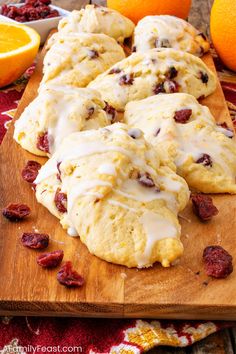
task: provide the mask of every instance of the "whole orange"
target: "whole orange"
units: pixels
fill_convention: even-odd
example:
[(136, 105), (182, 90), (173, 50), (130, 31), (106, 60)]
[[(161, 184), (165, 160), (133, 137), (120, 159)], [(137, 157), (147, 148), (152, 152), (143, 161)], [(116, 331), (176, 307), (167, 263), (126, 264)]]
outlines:
[(191, 4), (191, 0), (107, 0), (107, 6), (118, 11), (125, 16), (131, 19), (135, 24), (141, 19), (146, 16), (151, 15), (163, 15), (161, 14), (173, 15), (185, 19), (187, 18), (190, 10)]
[(236, 8), (236, 0), (215, 0), (211, 12), (211, 16), (210, 25), (212, 40), (215, 48), (217, 52), (224, 64), (232, 70), (236, 71)]

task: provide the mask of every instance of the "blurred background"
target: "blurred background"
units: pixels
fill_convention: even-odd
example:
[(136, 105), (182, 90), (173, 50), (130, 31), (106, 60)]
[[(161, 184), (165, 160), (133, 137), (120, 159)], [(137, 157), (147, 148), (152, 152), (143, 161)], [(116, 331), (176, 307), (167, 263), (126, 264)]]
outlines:
[[(200, 30), (204, 32), (209, 36), (209, 16), (211, 5), (212, 7), (213, 0), (192, 0), (192, 9), (189, 18), (189, 22), (191, 23)], [(70, 10), (75, 9), (79, 9), (87, 4), (91, 2), (102, 5), (106, 5), (106, 0), (96, 0), (92, 1), (86, 0), (52, 0), (52, 3), (65, 9)], [(19, 0), (11, 0), (3, 1), (5, 0), (0, 0), (0, 5), (5, 4), (24, 2)]]

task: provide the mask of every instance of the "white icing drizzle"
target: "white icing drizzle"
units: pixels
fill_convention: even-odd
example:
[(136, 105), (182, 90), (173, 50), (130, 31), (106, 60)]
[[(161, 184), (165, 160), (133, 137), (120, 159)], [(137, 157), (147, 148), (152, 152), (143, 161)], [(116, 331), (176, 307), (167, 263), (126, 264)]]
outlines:
[(138, 157), (131, 152), (121, 147), (117, 146), (110, 146), (102, 143), (98, 141), (93, 141), (86, 143), (80, 144), (74, 148), (70, 145), (62, 151), (60, 151), (59, 156), (56, 156), (54, 158), (50, 159), (40, 171), (38, 176), (35, 181), (36, 185), (45, 179), (58, 172), (57, 169), (57, 164), (56, 157), (57, 157), (58, 161), (73, 160), (82, 158), (96, 154), (100, 154), (105, 153), (109, 151), (112, 151), (120, 153), (128, 157), (134, 165), (151, 174), (156, 176), (156, 171), (150, 166), (146, 164), (144, 160)]
[(165, 188), (166, 189), (172, 192), (179, 192), (183, 186), (180, 182), (173, 179), (168, 176), (160, 176), (159, 178), (160, 182), (162, 182), (164, 184)]
[(87, 180), (80, 182), (77, 183), (71, 190), (68, 196), (68, 210), (71, 210), (75, 202), (80, 196), (91, 195), (95, 196), (100, 198), (101, 194), (92, 192), (92, 194), (90, 190), (99, 186), (105, 186), (112, 187), (112, 184), (108, 182), (104, 181), (97, 179), (99, 180), (93, 179), (95, 180)]
[(104, 174), (116, 176), (117, 175), (115, 165), (110, 163), (105, 163), (101, 165), (100, 165), (98, 169), (98, 171), (100, 174)]
[[(214, 118), (207, 107), (200, 105), (192, 96), (179, 93), (171, 96), (167, 95), (157, 95), (138, 102), (131, 102), (126, 106), (125, 121), (129, 124), (138, 127), (144, 131), (146, 139), (155, 146), (158, 152), (159, 148), (162, 150), (166, 149), (170, 154), (178, 168), (177, 171), (187, 171), (191, 174), (192, 169), (198, 168), (194, 164), (204, 154), (208, 154), (212, 160), (212, 166), (199, 167), (216, 176), (229, 181), (231, 179), (230, 183), (235, 184), (235, 179), (236, 153), (234, 140), (227, 138), (232, 138), (233, 132), (221, 126), (217, 126)], [(175, 111), (188, 108), (192, 110), (191, 119), (185, 124), (176, 123), (173, 117)], [(146, 106), (145, 120), (142, 113)], [(177, 153), (175, 158), (174, 152)], [(173, 188), (169, 185), (170, 190)]]
[[(169, 209), (176, 212), (177, 208), (177, 204), (175, 196), (167, 190), (171, 184), (172, 179), (162, 177), (163, 183), (164, 186), (167, 191), (163, 190), (157, 191), (153, 188), (147, 188), (141, 185), (137, 180), (129, 179), (123, 182), (119, 189), (114, 189), (113, 191), (118, 194), (133, 200), (139, 201), (144, 203), (153, 201), (154, 200), (164, 200), (166, 203)], [(181, 187), (181, 182), (173, 181), (172, 191), (179, 191)], [(164, 184), (168, 180), (168, 186)], [(178, 190), (177, 188), (178, 185)]]
[(40, 170), (38, 175), (34, 181), (34, 184), (38, 184), (42, 182), (44, 180), (48, 178), (53, 175), (58, 173), (57, 165), (57, 161), (53, 158), (50, 158), (46, 163)]
[(77, 230), (73, 227), (69, 227), (67, 230), (67, 234), (72, 237), (76, 237), (79, 236)]
[[(190, 155), (193, 157), (194, 161), (196, 161), (205, 153), (211, 156), (212, 160), (220, 165), (223, 170), (227, 174), (233, 178), (232, 170), (229, 166), (224, 160), (221, 153), (224, 153), (223, 147), (218, 143), (217, 139), (213, 136), (209, 137), (208, 133), (209, 133), (208, 129), (204, 128), (199, 130), (197, 128), (194, 135), (189, 136), (188, 132), (185, 133), (185, 127), (181, 127), (181, 131), (179, 128), (178, 141), (180, 150), (178, 156), (175, 160), (176, 165), (179, 166), (183, 165)], [(229, 159), (234, 157), (232, 153), (228, 149), (227, 153)]]
[(216, 126), (216, 129), (217, 131), (222, 133), (226, 136), (230, 138), (232, 138), (234, 135), (233, 131), (229, 129), (226, 129), (220, 126)]
[(139, 256), (137, 260), (139, 268), (146, 266), (150, 264), (150, 260), (153, 248), (156, 242), (162, 239), (169, 238), (174, 238), (178, 237), (179, 230), (177, 229), (175, 225), (170, 223), (170, 221), (155, 213), (151, 211), (145, 211), (139, 220), (143, 227), (144, 231), (146, 234), (146, 243), (144, 252)]
[(129, 206), (125, 204), (112, 199), (109, 199), (108, 202), (110, 205), (118, 206), (122, 208), (126, 209), (135, 213), (137, 212), (137, 209), (129, 207)]
[(149, 202), (153, 200), (158, 199), (157, 194), (160, 192), (155, 191), (154, 188), (147, 188), (143, 186), (136, 180), (132, 179), (127, 179), (129, 180), (124, 181), (120, 188), (121, 189), (114, 189), (114, 192), (123, 196), (127, 197), (127, 198), (143, 202)]
[[(136, 27), (135, 32), (134, 41), (138, 51), (144, 52), (150, 49), (155, 47), (155, 39), (164, 40), (168, 40), (171, 47), (180, 50), (189, 51), (193, 50), (191, 46), (193, 45), (197, 31), (192, 25), (181, 19), (171, 16), (165, 15), (160, 16), (148, 16), (144, 18), (140, 21)], [(194, 54), (198, 54), (197, 49), (200, 49), (200, 45), (198, 45)]]
[[(109, 136), (105, 136), (106, 141), (99, 140), (98, 136), (95, 134), (97, 140), (90, 141), (90, 133), (85, 133), (81, 132), (78, 137), (82, 137), (79, 144), (77, 133), (71, 135), (69, 139), (63, 144), (63, 149), (59, 149), (57, 153), (51, 158), (41, 170), (35, 182), (39, 183), (48, 177), (58, 173), (57, 163), (62, 162), (62, 189), (67, 195), (67, 208), (68, 212), (64, 220), (64, 225), (68, 225), (68, 234), (73, 237), (78, 235), (77, 230), (70, 221), (74, 219), (75, 203), (78, 202), (80, 197), (89, 196), (95, 198), (102, 199), (106, 196), (106, 203), (122, 208), (136, 214), (139, 221), (143, 225), (144, 238), (146, 234), (146, 242), (144, 252), (138, 256), (137, 262), (139, 267), (150, 265), (150, 259), (154, 245), (159, 240), (166, 238), (173, 238), (179, 236), (178, 222), (176, 217), (176, 224), (166, 216), (166, 217), (147, 209), (144, 204), (156, 200), (161, 200), (160, 208), (165, 206), (176, 214), (179, 209), (177, 196), (184, 185), (179, 181), (175, 179), (175, 174), (162, 175), (162, 173), (168, 173), (164, 169), (157, 173), (146, 161), (149, 160), (144, 153), (144, 157), (135, 154), (132, 149), (128, 150), (118, 145), (112, 145)], [(150, 173), (151, 177), (156, 181), (157, 188), (148, 188), (142, 185), (135, 179), (129, 179), (126, 173), (116, 166), (116, 162), (112, 163), (110, 157), (99, 162), (95, 167), (96, 175), (101, 174), (111, 176), (115, 176), (115, 184), (100, 179), (99, 176), (89, 180), (84, 178), (82, 173), (82, 180), (78, 178), (81, 172), (78, 166), (71, 177), (63, 174), (66, 171), (67, 163), (72, 161), (71, 165), (77, 166), (81, 165), (79, 159), (93, 155), (107, 153), (108, 151), (117, 152), (128, 157), (127, 171), (129, 172), (129, 164), (138, 169)], [(128, 205), (133, 200), (140, 202), (136, 208)], [(118, 135), (127, 134), (127, 130), (117, 129)], [(136, 144), (143, 149), (142, 141), (140, 138)], [(126, 198), (125, 202), (117, 200), (120, 195)], [(150, 155), (150, 161), (155, 161)], [(109, 127), (112, 133), (114, 128)], [(138, 216), (143, 213), (141, 217)]]
[(87, 192), (83, 194), (85, 195), (92, 196), (99, 199), (101, 199), (105, 196), (101, 193), (93, 192)]
[(132, 138), (136, 139), (140, 138), (143, 134), (141, 130), (137, 128), (132, 128), (130, 129), (129, 129), (128, 133)]

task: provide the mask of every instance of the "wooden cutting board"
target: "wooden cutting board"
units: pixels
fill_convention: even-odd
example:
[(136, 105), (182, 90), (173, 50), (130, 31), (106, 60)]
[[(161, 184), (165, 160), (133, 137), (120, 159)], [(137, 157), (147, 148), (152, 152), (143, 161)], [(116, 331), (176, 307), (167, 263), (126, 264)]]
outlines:
[[(0, 215), (1, 228), (0, 241), (0, 315), (74, 316), (99, 317), (134, 317), (193, 319), (236, 319), (236, 270), (225, 280), (210, 279), (205, 275), (202, 262), (202, 251), (208, 245), (222, 245), (236, 258), (236, 196), (223, 195), (214, 197), (214, 201), (219, 210), (219, 215), (210, 222), (202, 225), (193, 213), (190, 204), (182, 214), (182, 240), (185, 250), (179, 264), (166, 270), (157, 264), (152, 268), (144, 270), (131, 269), (107, 263), (91, 255), (79, 239), (69, 237), (61, 227), (57, 219), (50, 214), (44, 207), (38, 204), (30, 187), (21, 177), (21, 170), (30, 158), (43, 163), (45, 159), (36, 157), (25, 151), (13, 141), (13, 123), (10, 128), (0, 149), (0, 187), (0, 205), (1, 209), (11, 202), (24, 202), (32, 208), (32, 216), (24, 222), (10, 223)], [(30, 232), (35, 230), (51, 234), (51, 241), (48, 251), (63, 249), (65, 254), (64, 260), (71, 260), (75, 268), (86, 278), (86, 284), (80, 289), (69, 290), (60, 285), (56, 279), (57, 270), (44, 270), (36, 264), (36, 256), (40, 253), (21, 246), (20, 237), (23, 232)], [(216, 92), (203, 101), (211, 110), (217, 121), (226, 122), (231, 125), (231, 121), (221, 88), (219, 83)], [(42, 53), (36, 70), (27, 87), (16, 114), (16, 120), (28, 104), (35, 97), (42, 73)], [(204, 60), (211, 69), (215, 70), (211, 55), (205, 55)]]

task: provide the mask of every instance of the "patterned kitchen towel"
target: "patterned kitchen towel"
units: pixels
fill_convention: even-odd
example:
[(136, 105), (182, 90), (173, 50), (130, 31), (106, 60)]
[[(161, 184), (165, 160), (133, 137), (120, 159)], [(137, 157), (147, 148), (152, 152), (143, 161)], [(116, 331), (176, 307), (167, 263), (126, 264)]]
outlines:
[(156, 346), (163, 345), (178, 347), (184, 347), (190, 345), (223, 328), (231, 327), (234, 324), (229, 322), (191, 321), (167, 321), (149, 320), (95, 319), (59, 318), (7, 317), (3, 317), (0, 323), (0, 346), (1, 354), (12, 353), (37, 353), (54, 352), (58, 353), (63, 352), (74, 353), (97, 354), (140, 354)]

